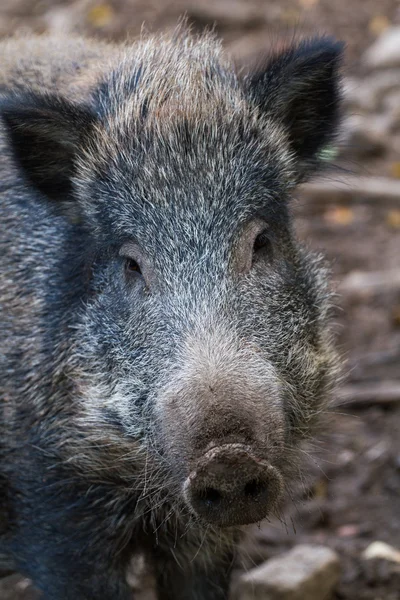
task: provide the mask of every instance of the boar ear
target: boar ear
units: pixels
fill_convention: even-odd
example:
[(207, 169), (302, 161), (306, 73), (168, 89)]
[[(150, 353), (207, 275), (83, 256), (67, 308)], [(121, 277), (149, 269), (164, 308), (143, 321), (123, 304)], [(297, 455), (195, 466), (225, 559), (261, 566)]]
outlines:
[(44, 194), (54, 200), (63, 201), (68, 197), (71, 190), (71, 179), (74, 173), (75, 158), (82, 143), (95, 120), (95, 116), (89, 107), (76, 106), (59, 97), (50, 95), (41, 95), (31, 93), (3, 98), (0, 102), (0, 115), (11, 143), (11, 149), (17, 164), (21, 167), (27, 179)]
[(320, 37), (302, 41), (274, 56), (264, 68), (247, 78), (248, 87), (252, 100), (269, 116), (283, 125), (288, 134), (291, 147), (297, 163), (298, 179), (302, 180), (319, 165), (319, 152), (332, 141), (337, 128), (340, 110), (340, 81), (338, 72), (341, 62), (344, 45), (329, 37)]

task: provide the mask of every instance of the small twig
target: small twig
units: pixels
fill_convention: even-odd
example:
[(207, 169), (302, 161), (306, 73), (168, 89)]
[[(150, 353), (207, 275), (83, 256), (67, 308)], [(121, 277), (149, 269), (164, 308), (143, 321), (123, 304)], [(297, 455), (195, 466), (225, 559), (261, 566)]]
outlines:
[(301, 196), (313, 202), (322, 203), (329, 201), (333, 201), (338, 202), (343, 201), (356, 200), (366, 202), (375, 202), (378, 200), (400, 205), (400, 180), (381, 177), (369, 176), (371, 177), (349, 175), (340, 180), (333, 181), (325, 180), (318, 180), (302, 185), (299, 189), (301, 192)]
[(383, 292), (400, 290), (400, 269), (389, 269), (391, 270), (370, 272), (355, 271), (344, 277), (339, 286), (339, 293), (352, 295), (377, 293)]
[(398, 362), (400, 365), (400, 348), (398, 347), (388, 348), (388, 349), (372, 351), (360, 354), (359, 352), (357, 356), (358, 357), (347, 360), (350, 369), (367, 367), (384, 365), (385, 366), (391, 365)]
[(352, 407), (374, 405), (388, 405), (400, 403), (400, 381), (386, 381), (379, 383), (350, 384), (341, 388), (338, 393), (335, 403), (336, 406), (347, 406)]

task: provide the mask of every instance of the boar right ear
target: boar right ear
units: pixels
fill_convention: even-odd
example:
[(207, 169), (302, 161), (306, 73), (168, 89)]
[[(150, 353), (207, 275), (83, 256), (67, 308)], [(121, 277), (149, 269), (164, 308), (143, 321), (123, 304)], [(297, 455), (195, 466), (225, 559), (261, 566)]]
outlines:
[(291, 46), (275, 56), (261, 69), (246, 79), (247, 89), (251, 98), (265, 114), (283, 126), (287, 133), (290, 145), (296, 162), (297, 176), (299, 181), (305, 178), (320, 165), (320, 151), (330, 143), (337, 129), (340, 111), (340, 81), (338, 73), (342, 57), (344, 45), (330, 37), (322, 36), (303, 41)]
[(0, 99), (0, 116), (5, 126), (6, 133), (10, 139), (12, 152), (16, 162), (21, 168), (27, 180), (48, 197), (57, 201), (62, 201), (68, 198), (71, 190), (71, 180), (74, 173), (76, 155), (96, 118), (89, 107), (77, 106), (57, 96), (26, 93)]

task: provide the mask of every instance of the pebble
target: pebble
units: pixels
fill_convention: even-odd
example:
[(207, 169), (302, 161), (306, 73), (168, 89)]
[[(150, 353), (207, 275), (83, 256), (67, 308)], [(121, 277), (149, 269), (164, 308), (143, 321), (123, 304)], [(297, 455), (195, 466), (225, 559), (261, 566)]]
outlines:
[(364, 551), (362, 555), (365, 559), (369, 560), (378, 558), (387, 560), (398, 563), (400, 564), (400, 550), (397, 549), (384, 542), (379, 541), (375, 541), (368, 546)]
[(235, 600), (327, 600), (338, 582), (340, 568), (338, 556), (333, 550), (325, 546), (319, 546), (306, 544), (297, 546), (289, 552), (269, 560), (258, 567), (242, 575), (237, 584)]
[(370, 68), (383, 68), (400, 67), (400, 27), (398, 26), (387, 28), (384, 32), (366, 52), (364, 55), (364, 61), (366, 66)]

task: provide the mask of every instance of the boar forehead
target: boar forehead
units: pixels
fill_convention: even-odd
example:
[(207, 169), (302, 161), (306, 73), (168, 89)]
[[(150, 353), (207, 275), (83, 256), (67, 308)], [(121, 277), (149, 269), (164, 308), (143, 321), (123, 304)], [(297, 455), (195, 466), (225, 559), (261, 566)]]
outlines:
[(89, 214), (94, 215), (101, 210), (103, 218), (109, 211), (114, 223), (131, 223), (138, 213), (154, 205), (159, 209), (171, 205), (182, 208), (182, 219), (194, 212), (207, 214), (226, 209), (231, 218), (261, 207), (277, 212), (272, 200), (282, 198), (291, 186), (292, 157), (288, 149), (287, 137), (281, 126), (261, 113), (248, 97), (230, 65), (225, 62), (218, 44), (205, 37), (199, 41), (190, 38), (164, 42), (157, 46), (143, 44), (136, 48), (133, 56), (127, 53), (119, 66), (103, 82), (93, 100), (98, 109), (100, 118), (83, 152), (75, 182), (82, 191), (81, 196)]
[(274, 155), (266, 155), (265, 150), (255, 140), (229, 139), (237, 136), (237, 132), (219, 127), (217, 134), (210, 131), (214, 124), (200, 123), (196, 129), (191, 129), (186, 122), (173, 126), (176, 137), (176, 148), (169, 144), (168, 139), (155, 134), (144, 141), (131, 136), (119, 145), (119, 154), (115, 154), (113, 160), (98, 161), (92, 173), (89, 185), (86, 176), (81, 196), (86, 203), (86, 210), (98, 229), (109, 236), (118, 236), (122, 239), (139, 236), (146, 244), (154, 237), (167, 237), (181, 244), (200, 234), (206, 238), (215, 234), (222, 239), (231, 239), (232, 232), (257, 215), (265, 218), (270, 227), (285, 228), (288, 220), (286, 202), (288, 188), (279, 159)]

